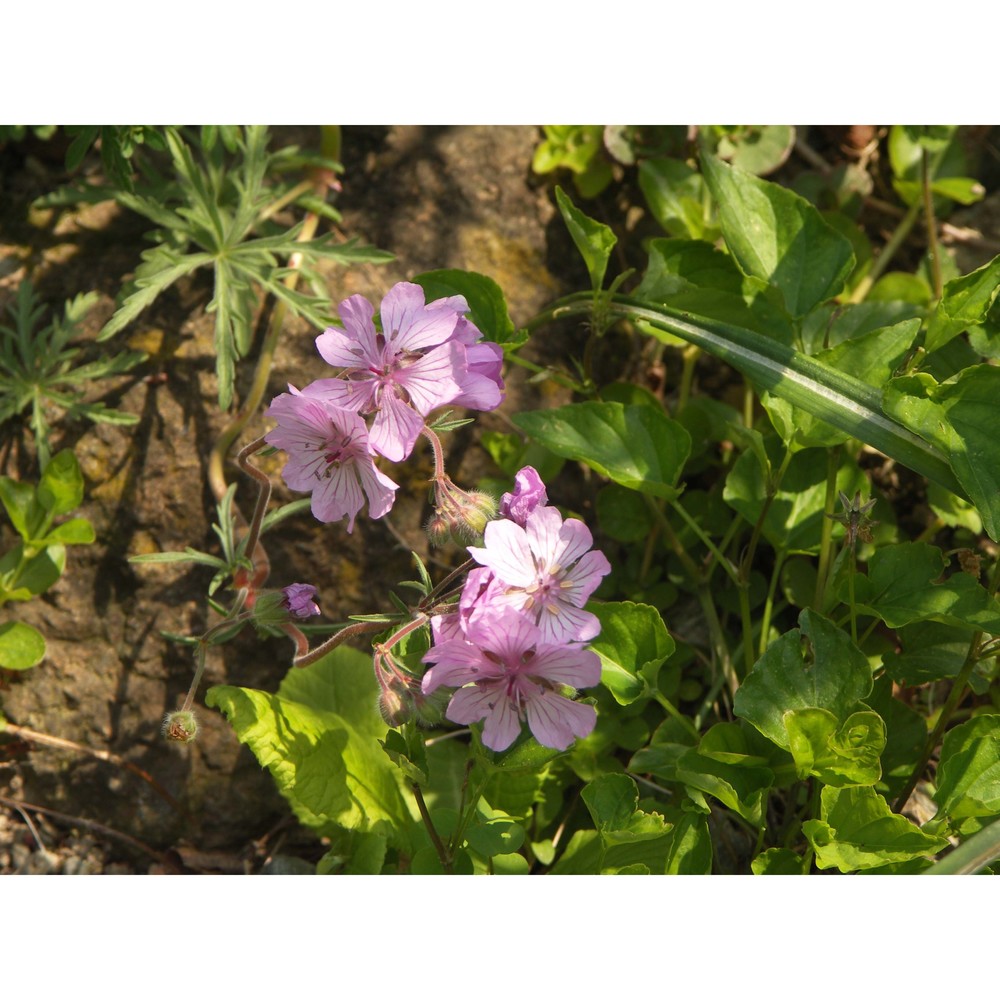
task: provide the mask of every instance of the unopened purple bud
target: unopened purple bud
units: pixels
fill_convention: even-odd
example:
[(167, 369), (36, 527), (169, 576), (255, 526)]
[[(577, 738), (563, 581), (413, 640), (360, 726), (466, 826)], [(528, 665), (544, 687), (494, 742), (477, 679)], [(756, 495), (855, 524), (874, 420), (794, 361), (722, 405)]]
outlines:
[(168, 741), (187, 743), (191, 742), (196, 738), (198, 726), (195, 714), (190, 711), (178, 711), (166, 714), (161, 731)]
[(499, 511), (501, 517), (511, 520), (523, 527), (529, 515), (538, 507), (547, 505), (547, 494), (545, 486), (536, 470), (530, 466), (526, 466), (516, 474), (514, 491), (502, 494)]
[(312, 599), (317, 592), (317, 588), (308, 584), (294, 583), (283, 588), (284, 599), (285, 605), (291, 614), (298, 618), (306, 618), (320, 614), (320, 608)]

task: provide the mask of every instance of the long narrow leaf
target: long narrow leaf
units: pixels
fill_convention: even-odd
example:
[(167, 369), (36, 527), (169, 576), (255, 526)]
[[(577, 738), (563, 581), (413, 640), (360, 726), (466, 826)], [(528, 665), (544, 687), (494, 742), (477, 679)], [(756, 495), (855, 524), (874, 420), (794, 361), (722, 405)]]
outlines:
[[(732, 365), (764, 389), (875, 448), (959, 496), (965, 497), (945, 454), (882, 412), (879, 390), (754, 331), (616, 294), (606, 303), (609, 312), (647, 324), (654, 336), (658, 330), (670, 333)], [(564, 299), (553, 308), (554, 315), (583, 314), (589, 310), (589, 295), (580, 294)]]
[(1000, 857), (1000, 820), (995, 820), (956, 848), (944, 858), (933, 865), (922, 873), (932, 875), (954, 875), (975, 874)]

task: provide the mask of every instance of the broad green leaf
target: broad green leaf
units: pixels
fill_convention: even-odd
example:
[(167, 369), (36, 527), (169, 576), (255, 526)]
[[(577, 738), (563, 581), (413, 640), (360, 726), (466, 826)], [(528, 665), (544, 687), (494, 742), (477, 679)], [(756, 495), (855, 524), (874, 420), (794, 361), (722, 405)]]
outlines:
[[(762, 529), (764, 537), (777, 549), (790, 553), (816, 553), (821, 543), (827, 487), (827, 453), (819, 449), (807, 449), (796, 453), (792, 458), (776, 493), (766, 512)], [(756, 524), (764, 508), (768, 484), (757, 456), (747, 450), (735, 462), (727, 477), (723, 495), (725, 502), (735, 509), (751, 524)], [(849, 496), (869, 488), (865, 477), (855, 462), (843, 455), (837, 472), (836, 488)], [(780, 465), (781, 443), (772, 435), (764, 441), (773, 469)], [(843, 527), (838, 523), (832, 527), (835, 539), (843, 537)]]
[(3, 475), (0, 479), (0, 499), (16, 531), (25, 540), (31, 539), (45, 514), (35, 497), (35, 490), (30, 484), (17, 481)]
[(787, 712), (784, 717), (789, 746), (801, 778), (816, 776), (828, 786), (874, 785), (881, 776), (880, 756), (886, 744), (886, 726), (875, 712), (868, 711), (854, 712), (842, 723), (828, 710), (817, 708), (803, 708)]
[(32, 626), (22, 622), (13, 621), (0, 625), (0, 667), (10, 670), (22, 671), (35, 666), (45, 657), (46, 647), (44, 637)]
[[(865, 382), (876, 388), (881, 388), (891, 377), (908, 352), (920, 328), (920, 319), (909, 319), (891, 326), (880, 328), (844, 341), (815, 355), (817, 361)], [(765, 391), (760, 398), (776, 430), (789, 446), (797, 448), (818, 447), (829, 448), (845, 443), (851, 435), (835, 428)]]
[(554, 875), (597, 874), (615, 872), (631, 865), (642, 864), (651, 873), (662, 874), (665, 870), (672, 841), (669, 833), (652, 839), (605, 847), (599, 834), (594, 830), (578, 830), (572, 837), (560, 857), (549, 872)]
[[(897, 632), (900, 650), (883, 654), (882, 662), (889, 676), (898, 683), (914, 687), (918, 687), (927, 683), (956, 677), (966, 660), (969, 648), (970, 634), (967, 626), (944, 625), (935, 621), (927, 621), (900, 627)], [(975, 684), (975, 673), (972, 679)]]
[(468, 303), (470, 318), (486, 339), (502, 345), (515, 342), (515, 329), (501, 288), (493, 279), (474, 272), (459, 270), (434, 270), (417, 276), (412, 280), (424, 289), (428, 301), (454, 295), (463, 295)]
[(656, 239), (648, 244), (649, 261), (642, 281), (633, 294), (649, 302), (668, 304), (674, 308), (751, 328), (772, 337), (785, 344), (792, 344), (793, 323), (784, 309), (777, 292), (759, 279), (743, 275), (731, 257), (702, 240)]
[[(944, 556), (939, 548), (923, 542), (906, 542), (877, 549), (869, 561), (867, 575), (855, 574), (854, 590), (856, 606), (865, 613), (874, 614), (893, 628), (921, 621), (931, 620), (973, 631), (979, 630), (1000, 635), (1000, 603), (971, 576), (961, 571), (955, 572), (945, 582), (937, 583), (945, 568)], [(848, 600), (847, 582), (840, 590), (840, 600)]]
[(514, 423), (558, 456), (582, 461), (601, 474), (623, 486), (656, 496), (672, 499), (679, 494), (676, 484), (690, 450), (690, 436), (684, 428), (658, 408), (642, 405), (627, 406), (612, 402), (584, 402), (551, 409), (514, 414)]
[(935, 483), (929, 483), (927, 490), (927, 501), (933, 512), (946, 525), (953, 528), (962, 527), (977, 536), (982, 530), (982, 519), (973, 505)]
[(765, 125), (761, 126), (716, 126), (712, 129), (719, 134), (716, 156), (750, 173), (760, 176), (776, 171), (787, 160), (795, 140), (795, 127), (786, 125)]
[(609, 227), (590, 218), (576, 207), (560, 187), (556, 186), (555, 190), (558, 206), (564, 221), (574, 242), (584, 259), (595, 292), (602, 288), (608, 260), (617, 240), (613, 232)]
[(219, 685), (206, 692), (206, 705), (223, 710), (240, 740), (251, 748), (261, 765), (267, 767), (302, 823), (320, 829), (332, 823), (347, 829), (384, 834), (392, 845), (406, 847), (411, 815), (400, 791), (400, 773), (376, 742), (388, 731), (376, 710), (377, 687), (368, 656), (342, 646), (311, 666), (290, 671), (276, 693)]
[(791, 630), (774, 641), (754, 666), (735, 695), (734, 710), (736, 715), (748, 721), (779, 747), (790, 749), (788, 734), (784, 724), (784, 713), (797, 709), (818, 708), (827, 710), (840, 722), (846, 721), (859, 702), (872, 691), (872, 673), (868, 660), (846, 634), (821, 615), (806, 608), (799, 616), (799, 628)]
[(65, 514), (75, 509), (82, 503), (84, 491), (84, 482), (77, 459), (73, 452), (67, 449), (53, 456), (44, 469), (37, 491), (38, 500), (53, 517)]
[(666, 232), (673, 236), (697, 239), (714, 239), (719, 231), (709, 223), (707, 215), (704, 181), (698, 173), (681, 160), (661, 157), (644, 160), (639, 164), (638, 175), (640, 187), (653, 216)]
[(671, 875), (707, 875), (712, 873), (713, 847), (707, 817), (696, 813), (684, 813), (674, 824), (665, 873)]
[(73, 518), (54, 527), (45, 537), (45, 542), (49, 544), (53, 543), (70, 544), (89, 544), (94, 542), (96, 537), (93, 526), (86, 518)]
[(883, 719), (886, 727), (886, 744), (881, 756), (882, 780), (878, 790), (888, 789), (887, 795), (892, 798), (900, 791), (920, 759), (928, 737), (927, 723), (924, 717), (908, 705), (893, 696), (893, 684), (890, 677), (883, 675), (875, 682), (872, 694), (864, 702)]
[(658, 611), (648, 605), (629, 602), (590, 602), (586, 608), (597, 616), (601, 624), (601, 633), (590, 645), (600, 658), (602, 667), (602, 682), (611, 692), (617, 702), (622, 705), (630, 704), (655, 688), (658, 671), (664, 660), (674, 652), (675, 646)]
[(620, 774), (605, 774), (590, 782), (582, 791), (582, 796), (605, 848), (667, 837), (671, 828), (658, 813), (647, 813), (638, 809), (638, 792), (635, 782), (630, 777)]
[(466, 839), (469, 847), (484, 858), (517, 852), (524, 841), (524, 828), (501, 811), (494, 810), (480, 800), (476, 819), (467, 830)]
[(602, 488), (597, 494), (595, 506), (599, 525), (604, 533), (615, 540), (625, 542), (638, 542), (646, 539), (653, 527), (653, 516), (642, 496), (633, 490), (610, 483)]
[(840, 293), (856, 261), (850, 243), (829, 226), (814, 207), (790, 190), (723, 164), (711, 156), (702, 156), (702, 166), (704, 177), (719, 207), (719, 219), (727, 245), (744, 272), (780, 288), (789, 314), (802, 317), (815, 306)]
[(790, 849), (786, 848), (771, 848), (758, 855), (751, 861), (751, 869), (754, 875), (803, 875), (803, 858)]
[(884, 406), (887, 413), (909, 426), (947, 454), (957, 479), (977, 508), (986, 531), (994, 541), (1000, 539), (1000, 437), (996, 432), (997, 400), (1000, 396), (1000, 368), (985, 364), (966, 368), (954, 380), (937, 385), (929, 376), (907, 377), (892, 380), (885, 391)]
[[(42, 594), (58, 580), (65, 568), (66, 551), (64, 546), (56, 543), (48, 545), (29, 560), (18, 575), (16, 582), (19, 590), (25, 590), (28, 596)], [(15, 557), (12, 561), (13, 566), (7, 566), (7, 555), (0, 563), (0, 570), (5, 572), (19, 563), (24, 546), (20, 543), (8, 554)], [(14, 598), (23, 601), (27, 596)]]
[(692, 748), (680, 756), (677, 762), (677, 779), (689, 787), (714, 797), (757, 827), (762, 823), (767, 791), (774, 784), (774, 774), (769, 768), (742, 766), (721, 761), (704, 755)]
[(972, 272), (950, 281), (945, 285), (941, 299), (931, 319), (925, 341), (925, 347), (928, 352), (935, 351), (955, 336), (972, 327), (982, 325), (1000, 293), (1000, 255), (993, 260)]
[(821, 794), (821, 819), (807, 820), (803, 825), (803, 831), (816, 854), (816, 866), (823, 869), (835, 867), (844, 872), (878, 868), (885, 865), (934, 855), (948, 846), (948, 840), (924, 832), (904, 817), (892, 813), (886, 801), (871, 787), (858, 786), (842, 788), (824, 787)]
[(956, 820), (974, 816), (988, 817), (1000, 815), (1000, 714), (977, 716), (955, 727), (947, 733), (943, 742), (937, 777), (937, 787), (934, 797), (939, 806), (940, 813)]

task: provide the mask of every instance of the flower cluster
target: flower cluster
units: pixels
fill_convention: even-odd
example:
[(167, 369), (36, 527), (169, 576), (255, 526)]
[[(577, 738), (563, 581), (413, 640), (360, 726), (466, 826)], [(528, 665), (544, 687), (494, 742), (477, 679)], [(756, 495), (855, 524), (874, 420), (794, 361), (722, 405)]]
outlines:
[(349, 533), (367, 498), (370, 516), (377, 519), (391, 510), (398, 486), (374, 465), (377, 455), (396, 463), (409, 456), (430, 412), (448, 404), (489, 411), (503, 400), (502, 351), (496, 344), (481, 341), (481, 332), (464, 316), (469, 307), (465, 298), (457, 295), (426, 303), (423, 290), (416, 284), (401, 282), (388, 291), (380, 306), (381, 332), (375, 326), (373, 305), (357, 294), (339, 304), (343, 329), (330, 327), (315, 340), (320, 355), (339, 371), (336, 377), (316, 380), (300, 391), (294, 387), (274, 399), (266, 414), (279, 422), (264, 440), (289, 454), (282, 475), (290, 488), (312, 494), (311, 509), (316, 518), (327, 523), (347, 518)]
[(483, 720), (483, 743), (494, 750), (505, 750), (516, 740), (524, 720), (540, 744), (561, 750), (592, 731), (597, 717), (593, 707), (572, 701), (563, 689), (593, 686), (600, 680), (600, 659), (584, 645), (600, 631), (597, 618), (582, 607), (611, 567), (603, 554), (592, 550), (592, 534), (580, 520), (564, 520), (556, 508), (548, 506), (545, 489), (536, 471), (528, 466), (517, 475), (515, 491), (501, 498), (501, 519), (486, 524), (483, 547), (468, 547), (478, 567), (469, 573), (456, 610), (432, 619), (433, 645), (423, 659), (432, 665), (423, 677), (422, 688), (426, 695), (442, 686), (457, 687), (445, 714), (451, 721), (464, 724)]

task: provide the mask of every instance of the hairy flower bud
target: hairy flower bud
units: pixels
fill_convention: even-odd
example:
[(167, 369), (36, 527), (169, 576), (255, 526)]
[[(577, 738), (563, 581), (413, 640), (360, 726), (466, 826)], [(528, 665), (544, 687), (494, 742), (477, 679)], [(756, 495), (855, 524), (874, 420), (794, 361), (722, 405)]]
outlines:
[(401, 692), (397, 686), (386, 686), (380, 693), (378, 701), (378, 709), (383, 719), (388, 726), (398, 728), (410, 720), (412, 716), (412, 699), (407, 692)]
[(261, 591), (252, 610), (252, 621), (257, 627), (279, 626), (293, 619), (304, 619), (320, 613), (320, 609), (312, 598), (316, 593), (316, 588), (308, 584), (292, 584), (279, 591)]
[(497, 516), (497, 501), (491, 496), (482, 492), (461, 490), (446, 475), (434, 483), (435, 516), (427, 527), (433, 541), (437, 537), (444, 537), (445, 530), (456, 542), (465, 543), (481, 541), (486, 525)]
[(196, 738), (198, 727), (196, 716), (192, 711), (176, 711), (167, 714), (164, 719), (162, 730), (163, 736), (169, 741), (185, 743), (191, 742)]

